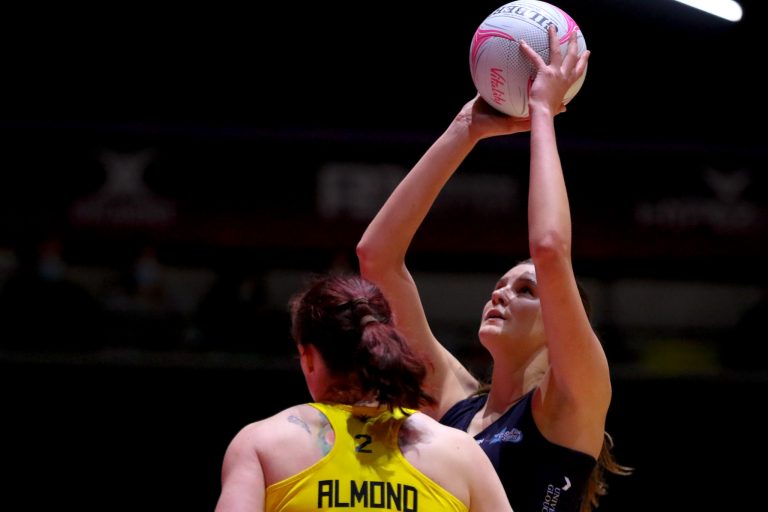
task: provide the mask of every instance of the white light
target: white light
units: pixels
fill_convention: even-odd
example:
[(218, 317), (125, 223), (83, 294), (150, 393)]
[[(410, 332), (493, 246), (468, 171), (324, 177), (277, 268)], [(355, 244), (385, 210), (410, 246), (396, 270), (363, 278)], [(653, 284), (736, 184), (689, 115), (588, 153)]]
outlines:
[(742, 8), (736, 1), (730, 0), (675, 0), (682, 3), (730, 21), (736, 22), (742, 18)]

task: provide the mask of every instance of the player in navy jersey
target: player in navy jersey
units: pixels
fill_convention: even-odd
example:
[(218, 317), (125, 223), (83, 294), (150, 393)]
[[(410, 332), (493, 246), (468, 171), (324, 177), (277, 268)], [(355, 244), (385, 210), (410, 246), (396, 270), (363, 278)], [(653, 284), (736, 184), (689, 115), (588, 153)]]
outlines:
[[(357, 247), (361, 273), (380, 287), (392, 305), (398, 327), (410, 343), (428, 356), (430, 364), (425, 388), (438, 402), (424, 411), (443, 423), (470, 432), (491, 459), (501, 479), (513, 508), (518, 512), (574, 512), (591, 510), (606, 490), (605, 471), (626, 475), (630, 469), (616, 464), (610, 450), (612, 442), (604, 428), (611, 399), (611, 386), (607, 359), (591, 324), (573, 272), (571, 257), (571, 222), (567, 193), (557, 146), (554, 117), (564, 110), (564, 94), (585, 72), (589, 51), (578, 57), (573, 37), (565, 56), (553, 51), (549, 65), (523, 42), (521, 50), (538, 70), (530, 90), (530, 116), (522, 120), (500, 114), (478, 97), (467, 103), (443, 133), (396, 188), (366, 230)], [(491, 382), (488, 392), (478, 393), (480, 382), (432, 334), (415, 282), (405, 264), (405, 256), (412, 239), (441, 190), (475, 145), (484, 138), (530, 130), (528, 225), (530, 259), (514, 266), (500, 278), (483, 310), (478, 338), (494, 359)], [(559, 48), (556, 32), (550, 29), (550, 48)], [(506, 219), (498, 218), (502, 237)]]

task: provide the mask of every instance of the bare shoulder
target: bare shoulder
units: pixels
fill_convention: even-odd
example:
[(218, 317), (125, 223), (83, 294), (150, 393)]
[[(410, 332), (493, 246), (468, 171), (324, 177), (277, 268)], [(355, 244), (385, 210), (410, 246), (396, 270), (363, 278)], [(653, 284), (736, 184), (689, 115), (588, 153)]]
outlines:
[(269, 417), (246, 425), (235, 436), (228, 447), (224, 465), (230, 466), (257, 461), (263, 472), (263, 479), (266, 486), (273, 484), (299, 472), (314, 463), (328, 453), (332, 444), (332, 431), (326, 417), (316, 408), (304, 404), (288, 408)]
[(482, 453), (474, 439), (464, 431), (443, 425), (436, 420), (422, 413), (415, 413), (409, 417), (401, 430), (400, 437), (401, 450), (416, 447), (427, 452), (433, 452), (436, 457), (449, 457), (456, 454), (477, 453)]
[(496, 512), (509, 509), (503, 489), (498, 478), (493, 478), (495, 472), (488, 458), (474, 439), (466, 432), (443, 425), (422, 413), (414, 413), (405, 423), (401, 429), (400, 448), (404, 456), (414, 467), (465, 504), (476, 503), (472, 510), (492, 510)]
[(233, 439), (233, 444), (247, 444), (253, 446), (273, 446), (287, 438), (291, 438), (302, 433), (309, 435), (314, 427), (315, 429), (323, 416), (318, 410), (306, 404), (302, 404), (287, 408), (271, 416), (251, 423), (241, 428)]

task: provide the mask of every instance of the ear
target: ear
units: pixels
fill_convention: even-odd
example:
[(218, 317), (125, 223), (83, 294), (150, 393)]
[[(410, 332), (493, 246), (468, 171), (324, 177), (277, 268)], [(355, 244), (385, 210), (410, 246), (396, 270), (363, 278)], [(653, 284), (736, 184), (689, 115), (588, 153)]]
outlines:
[(299, 352), (300, 363), (302, 368), (306, 374), (311, 373), (314, 369), (314, 350), (310, 347), (305, 346), (297, 343), (297, 347)]

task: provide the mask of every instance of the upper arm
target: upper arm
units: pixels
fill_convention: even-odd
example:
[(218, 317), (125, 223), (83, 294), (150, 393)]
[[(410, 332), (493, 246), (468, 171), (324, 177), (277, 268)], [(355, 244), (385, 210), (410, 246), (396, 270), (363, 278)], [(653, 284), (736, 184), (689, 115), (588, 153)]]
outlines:
[(221, 483), (221, 492), (215, 510), (219, 512), (263, 512), (265, 505), (265, 480), (255, 443), (255, 434), (252, 428), (246, 427), (235, 436), (227, 448), (222, 466)]
[(546, 257), (535, 262), (540, 300), (551, 369), (541, 387), (541, 414), (537, 418), (537, 422), (547, 438), (554, 442), (596, 455), (602, 445), (604, 423), (611, 397), (611, 388), (608, 364), (603, 348), (592, 327), (583, 305), (569, 258)]
[[(452, 404), (476, 389), (476, 382), (467, 371), (433, 336), (414, 282), (404, 263), (405, 257), (413, 238), (444, 186), (478, 140), (468, 122), (474, 102), (466, 104), (462, 114), (434, 143), (395, 188), (364, 232), (356, 248), (361, 274), (379, 287), (387, 298), (394, 311), (396, 324), (412, 346), (429, 360), (431, 366), (426, 387), (442, 404)], [(433, 410), (432, 416), (442, 414)], [(444, 410), (442, 405), (437, 409)]]
[(467, 457), (463, 466), (470, 469), (467, 471), (470, 488), (470, 499), (469, 508), (470, 512), (503, 512), (512, 511), (504, 488), (495, 469), (488, 457), (474, 440), (467, 435)]

